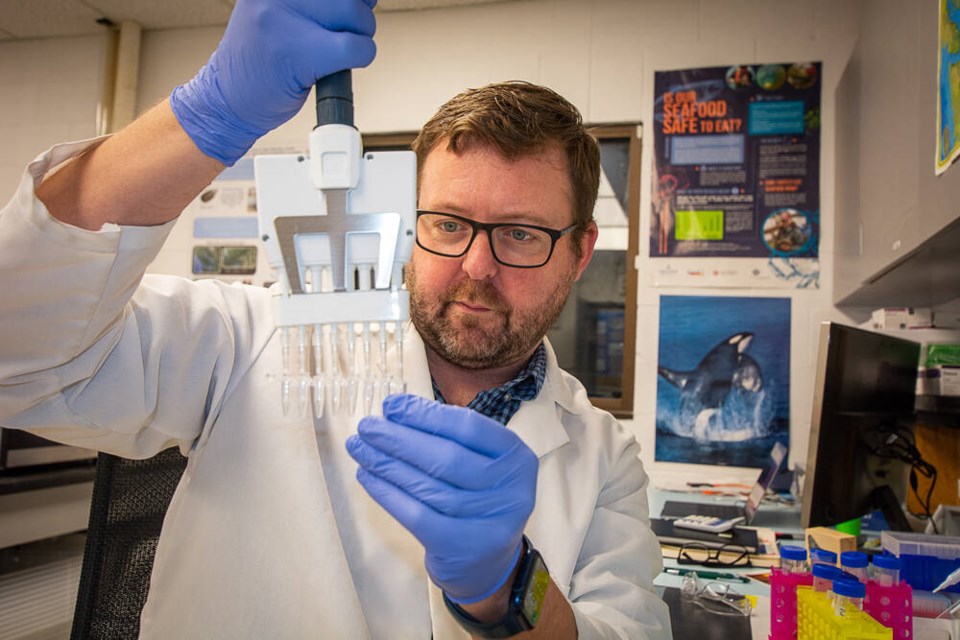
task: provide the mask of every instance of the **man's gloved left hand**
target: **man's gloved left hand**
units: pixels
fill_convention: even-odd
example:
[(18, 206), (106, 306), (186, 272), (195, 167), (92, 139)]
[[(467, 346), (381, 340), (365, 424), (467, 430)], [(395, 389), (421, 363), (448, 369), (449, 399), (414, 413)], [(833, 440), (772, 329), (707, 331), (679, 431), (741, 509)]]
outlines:
[(434, 582), (454, 601), (463, 604), (478, 602), (495, 593), (511, 575), (521, 551), (523, 529), (534, 506), (538, 465), (537, 457), (518, 436), (495, 421), (469, 409), (444, 404), (410, 395), (393, 395), (383, 402), (383, 416), (364, 417), (359, 423), (358, 434), (347, 440), (347, 449), (360, 466), (357, 477), (368, 493), (424, 545), (426, 569)]
[(244, 154), (258, 138), (293, 117), (301, 108), (315, 82), (320, 78), (344, 69), (366, 66), (374, 59), (375, 0), (237, 0), (223, 37), (210, 59), (191, 81), (176, 88), (170, 98), (170, 104), (180, 124), (202, 152), (230, 166)]

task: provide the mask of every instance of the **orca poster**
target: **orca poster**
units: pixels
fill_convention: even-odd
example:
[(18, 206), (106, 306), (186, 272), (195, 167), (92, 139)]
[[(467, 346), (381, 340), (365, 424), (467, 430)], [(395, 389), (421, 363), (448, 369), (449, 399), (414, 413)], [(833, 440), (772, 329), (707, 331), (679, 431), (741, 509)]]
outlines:
[(657, 403), (655, 457), (656, 461), (763, 468), (776, 441), (789, 447), (790, 327), (791, 300), (787, 298), (691, 296), (661, 296), (660, 304)]
[(820, 201), (819, 196), (821, 63), (815, 62), (787, 62), (758, 65), (741, 65), (656, 72), (654, 83), (654, 165), (651, 205), (650, 257), (658, 259), (654, 279), (656, 286), (709, 286), (793, 288), (816, 288), (819, 284)]

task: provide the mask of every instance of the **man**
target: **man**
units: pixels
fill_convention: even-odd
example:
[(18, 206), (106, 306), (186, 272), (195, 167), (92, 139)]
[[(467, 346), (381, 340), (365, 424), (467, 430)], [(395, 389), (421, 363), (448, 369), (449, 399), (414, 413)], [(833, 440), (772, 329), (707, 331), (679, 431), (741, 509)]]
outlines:
[[(413, 326), (403, 344), (411, 395), (389, 397), (380, 416), (329, 422), (316, 434), (310, 420), (282, 420), (276, 380), (281, 351), (273, 330), (268, 292), (256, 288), (142, 275), (177, 215), (222, 169), (242, 156), (259, 136), (296, 114), (316, 78), (372, 60), (373, 8), (358, 0), (239, 0), (216, 53), (195, 78), (125, 130), (107, 140), (56, 147), (31, 165), (18, 193), (0, 215), (0, 252), (8, 294), (0, 302), (6, 330), (0, 344), (0, 424), (128, 457), (146, 457), (174, 444), (189, 455), (189, 464), (166, 517), (141, 628), (142, 637), (211, 637), (448, 638), (505, 635), (533, 626), (529, 637), (668, 637), (669, 619), (651, 584), (660, 567), (659, 550), (647, 524), (646, 481), (635, 442), (606, 414), (591, 408), (581, 385), (560, 370), (543, 336), (591, 255), (597, 231), (590, 218), (598, 183), (598, 157), (572, 106), (548, 90), (520, 83), (490, 87), (455, 98), (427, 125), (417, 144), (419, 172), (418, 245), (408, 270)], [(542, 608), (520, 611), (510, 599), (518, 593), (542, 597)]]

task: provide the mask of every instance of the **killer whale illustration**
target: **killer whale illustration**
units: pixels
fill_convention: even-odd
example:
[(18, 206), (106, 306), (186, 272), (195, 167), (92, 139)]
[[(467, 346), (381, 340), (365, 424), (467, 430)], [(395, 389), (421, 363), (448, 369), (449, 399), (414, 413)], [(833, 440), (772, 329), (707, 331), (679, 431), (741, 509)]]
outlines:
[(659, 375), (680, 389), (679, 419), (685, 433), (699, 440), (739, 440), (756, 436), (755, 425), (724, 425), (719, 413), (732, 394), (751, 396), (761, 393), (763, 386), (762, 370), (757, 362), (745, 352), (755, 336), (748, 332), (740, 332), (720, 342), (704, 356), (695, 369), (688, 371), (675, 371), (662, 366), (657, 368)]

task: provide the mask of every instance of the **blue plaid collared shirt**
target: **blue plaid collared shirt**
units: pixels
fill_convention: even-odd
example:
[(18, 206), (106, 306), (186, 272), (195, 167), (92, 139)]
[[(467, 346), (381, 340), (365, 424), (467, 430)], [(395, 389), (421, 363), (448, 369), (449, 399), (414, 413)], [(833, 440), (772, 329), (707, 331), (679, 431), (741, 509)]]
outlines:
[[(519, 409), (522, 401), (534, 399), (539, 393), (545, 379), (546, 359), (546, 350), (542, 341), (524, 368), (511, 380), (500, 386), (481, 392), (466, 406), (505, 425)], [(446, 402), (435, 381), (432, 382), (436, 401)]]

